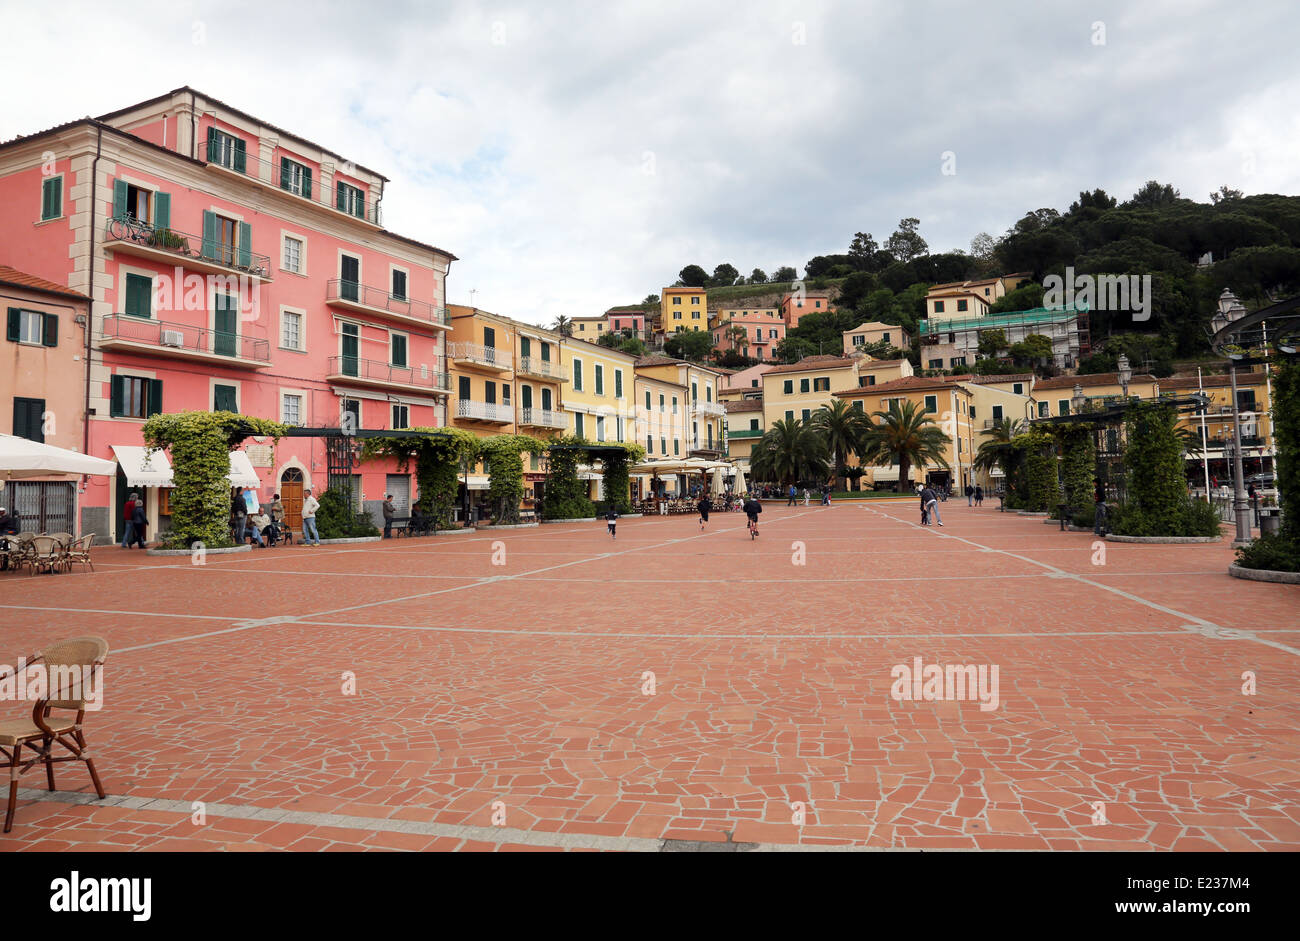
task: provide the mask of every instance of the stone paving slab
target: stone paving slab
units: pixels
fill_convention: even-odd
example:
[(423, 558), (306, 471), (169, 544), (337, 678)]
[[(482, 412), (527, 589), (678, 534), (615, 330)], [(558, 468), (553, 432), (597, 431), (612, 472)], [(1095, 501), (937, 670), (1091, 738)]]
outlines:
[[(760, 539), (751, 542), (734, 514), (716, 515), (703, 535), (694, 517), (623, 521), (617, 541), (584, 524), (499, 533), (508, 565), (492, 566), (493, 540), (480, 536), (252, 554), (200, 573), (112, 548), (96, 550), (98, 573), (0, 579), (7, 628), (0, 641), (0, 663), (58, 636), (98, 631), (112, 644), (103, 707), (86, 724), (111, 799), (95, 802), (83, 769), (62, 764), (54, 796), (37, 773), (25, 777), (16, 826), (0, 849), (649, 850), (756, 844), (758, 849), (1300, 849), (1300, 588), (1230, 580), (1225, 546), (1109, 546), (1104, 566), (1091, 564), (1088, 534), (1062, 534), (1038, 521), (944, 504), (945, 528), (918, 528), (911, 504), (765, 509)], [(983, 711), (972, 689), (965, 701), (896, 701), (895, 667), (922, 663), (998, 667), (998, 708)], [(274, 601), (259, 608), (238, 595), (241, 585)], [(804, 543), (805, 565), (793, 564), (791, 542)], [(1245, 673), (1257, 682), (1256, 695), (1242, 695)]]

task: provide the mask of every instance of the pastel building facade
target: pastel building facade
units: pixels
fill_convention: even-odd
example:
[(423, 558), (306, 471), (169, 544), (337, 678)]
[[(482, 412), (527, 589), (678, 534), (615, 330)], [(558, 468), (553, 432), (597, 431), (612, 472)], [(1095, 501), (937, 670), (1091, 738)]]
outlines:
[[(225, 409), (317, 428), (383, 429), (445, 425), (450, 384), (445, 361), (445, 279), (454, 256), (438, 247), (389, 232), (381, 224), (386, 177), (319, 146), (187, 87), (96, 119), (82, 119), (0, 145), (0, 196), (10, 205), (40, 206), (41, 213), (11, 214), (0, 228), (0, 261), (91, 297), (89, 367), (82, 383), (88, 454), (119, 462), (116, 478), (89, 478), (80, 503), (80, 530), (120, 538), (121, 510), (128, 492), (139, 492), (146, 503), (151, 537), (168, 528), (170, 469), (165, 455), (145, 459), (140, 427), (151, 413)], [(329, 481), (323, 437), (290, 437), (278, 443), (252, 438), (232, 456), (231, 483), (255, 488), (262, 501), (281, 491), (291, 525), (297, 525), (303, 490), (347, 484), (359, 505), (374, 509), (389, 491), (403, 508), (413, 498), (412, 481), (393, 461), (357, 464), (349, 481)], [(57, 191), (62, 211), (45, 215)]]
[(722, 456), (724, 448), (724, 424), (725, 408), (719, 394), (720, 384), (727, 374), (715, 369), (694, 363), (658, 355), (650, 355), (636, 359), (636, 375), (660, 380), (680, 386), (685, 390), (683, 436), (686, 442), (686, 455), (716, 460)]
[(709, 328), (714, 344), (714, 349), (720, 352), (732, 350), (762, 361), (772, 361), (776, 359), (776, 347), (786, 336), (786, 324), (779, 311), (775, 309), (722, 308), (709, 319)]

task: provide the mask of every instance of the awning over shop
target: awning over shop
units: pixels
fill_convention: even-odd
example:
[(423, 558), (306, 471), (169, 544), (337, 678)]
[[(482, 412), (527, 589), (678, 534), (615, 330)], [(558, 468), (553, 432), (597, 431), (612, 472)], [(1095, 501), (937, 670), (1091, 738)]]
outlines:
[(113, 445), (112, 450), (130, 487), (172, 487), (172, 469), (167, 454), (162, 450), (149, 451), (146, 447)]
[(899, 481), (899, 467), (893, 466), (891, 467), (881, 467), (873, 468), (873, 481)]
[(230, 455), (230, 472), (227, 476), (233, 486), (257, 488), (260, 484), (257, 472), (253, 467), (247, 453), (242, 451), (232, 451)]
[(115, 473), (116, 469), (112, 462), (16, 436), (0, 434), (0, 479), (15, 480), (49, 476), (78, 474), (107, 476)]
[(1005, 476), (1005, 475), (1001, 467), (995, 465), (991, 468), (990, 473), (990, 477), (997, 478), (1001, 478)]
[(468, 477), (462, 477), (461, 481), (466, 483), (468, 490), (485, 490), (489, 489), (490, 478), (486, 475), (468, 475)]

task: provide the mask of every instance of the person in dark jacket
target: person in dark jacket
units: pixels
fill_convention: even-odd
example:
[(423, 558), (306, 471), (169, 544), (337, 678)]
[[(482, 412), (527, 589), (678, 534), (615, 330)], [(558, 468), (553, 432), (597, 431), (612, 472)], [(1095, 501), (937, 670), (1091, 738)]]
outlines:
[(232, 502), (232, 537), (237, 545), (243, 545), (247, 534), (247, 504), (244, 497), (244, 487), (237, 487)]
[(147, 525), (147, 519), (143, 501), (137, 500), (133, 509), (132, 520), (132, 531), (131, 535), (132, 545), (137, 543), (142, 550), (146, 548), (145, 536)]
[(984, 497), (984, 493), (982, 485), (976, 485), (974, 492), (974, 502), (976, 507), (981, 507)]
[(612, 539), (616, 539), (616, 522), (618, 518), (618, 513), (612, 502), (603, 516), (607, 522), (607, 530)]
[(697, 506), (700, 518), (700, 530), (704, 530), (709, 518), (709, 513), (711, 504), (709, 494), (705, 491), (700, 497)]
[(757, 534), (758, 515), (762, 512), (762, 504), (756, 499), (750, 498), (744, 502), (743, 508), (747, 518), (747, 529), (751, 531), (752, 536)]
[(392, 527), (394, 519), (396, 515), (396, 508), (394, 503), (392, 493), (387, 493), (382, 508), (384, 523), (384, 527), (383, 538), (387, 539), (392, 537)]
[(0, 508), (0, 571), (8, 569), (8, 553), (10, 542), (6, 537), (15, 536), (20, 532), (20, 524), (16, 516), (10, 516), (5, 508)]
[(123, 532), (122, 536), (121, 547), (125, 549), (130, 548), (133, 542), (132, 522), (135, 505), (139, 500), (138, 494), (131, 493), (123, 508)]

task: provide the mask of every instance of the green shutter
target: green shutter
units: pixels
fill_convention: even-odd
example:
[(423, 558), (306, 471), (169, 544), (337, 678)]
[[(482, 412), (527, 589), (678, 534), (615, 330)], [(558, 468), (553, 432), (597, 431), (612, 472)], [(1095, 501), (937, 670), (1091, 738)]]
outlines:
[(162, 413), (162, 380), (151, 379), (146, 381), (147, 389), (147, 402), (146, 417)]
[(220, 411), (237, 412), (237, 400), (235, 386), (217, 385), (214, 388), (214, 411)]
[(530, 358), (530, 339), (527, 337), (520, 337), (521, 349), (521, 358)]
[(238, 265), (247, 269), (251, 264), (251, 224), (244, 222), (240, 222), (238, 229)]
[(312, 172), (310, 168), (304, 166), (303, 171), (302, 195), (306, 198), (310, 199), (312, 195)]
[(58, 343), (58, 315), (52, 314), (44, 314), (43, 319), (42, 342), (45, 347), (56, 347)]
[(217, 129), (214, 125), (210, 125), (207, 129), (207, 144), (206, 159), (210, 162), (214, 160), (214, 154), (218, 153)]
[(116, 220), (124, 220), (127, 216), (127, 211), (128, 185), (125, 180), (115, 179), (113, 185), (113, 218)]
[(122, 417), (123, 413), (124, 387), (125, 376), (117, 375), (112, 375), (110, 381), (110, 417)]
[(280, 188), (286, 190), (290, 190), (291, 176), (291, 163), (287, 157), (282, 156), (280, 163)]
[(340, 181), (336, 181), (336, 208), (340, 210), (345, 210), (345, 184)]
[(21, 337), (21, 314), (19, 309), (15, 308), (8, 308), (7, 315), (7, 340), (14, 342), (19, 342)]
[(203, 218), (202, 249), (202, 257), (206, 259), (214, 259), (218, 257), (218, 236), (219, 228), (216, 214), (210, 211), (204, 211)]
[(148, 277), (132, 274), (126, 274), (126, 294), (123, 312), (131, 316), (139, 317), (147, 319), (151, 318), (152, 282)]
[(42, 188), (42, 221), (57, 218), (61, 215), (62, 177), (57, 177), (44, 181)]
[(233, 142), (233, 169), (238, 172), (242, 173), (246, 173), (246, 155), (245, 142), (239, 138), (235, 138)]
[(159, 192), (155, 194), (154, 207), (154, 217), (153, 224), (155, 229), (170, 229), (170, 193)]

